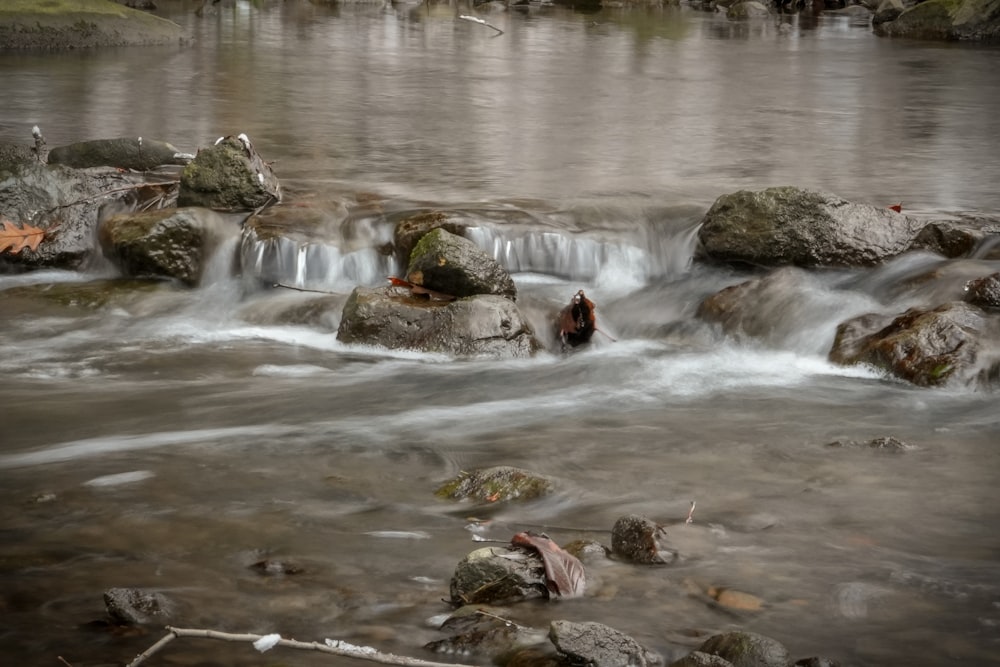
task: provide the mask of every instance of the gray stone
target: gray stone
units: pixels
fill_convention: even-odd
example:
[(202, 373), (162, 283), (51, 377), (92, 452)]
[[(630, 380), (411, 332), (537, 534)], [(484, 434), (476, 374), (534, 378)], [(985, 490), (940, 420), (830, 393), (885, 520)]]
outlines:
[(701, 256), (715, 261), (773, 267), (790, 264), (806, 267), (827, 266), (864, 266), (873, 265), (907, 250), (920, 228), (918, 221), (888, 209), (850, 202), (834, 195), (789, 187), (777, 187), (759, 191), (741, 191), (719, 197), (703, 218), (698, 234)]
[(105, 166), (140, 171), (150, 170), (163, 165), (187, 165), (193, 156), (182, 152), (171, 144), (161, 141), (137, 137), (91, 140), (62, 146), (51, 149), (48, 155), (48, 164), (60, 164), (75, 168), (85, 168)]
[(632, 562), (643, 564), (670, 564), (677, 560), (678, 556), (677, 552), (665, 545), (666, 531), (662, 526), (647, 518), (637, 515), (627, 515), (618, 519), (612, 528), (612, 551), (615, 555)]
[(737, 631), (715, 635), (704, 642), (697, 650), (701, 652), (719, 656), (729, 661), (735, 667), (787, 667), (790, 661), (789, 654), (785, 646), (773, 639), (762, 635), (750, 632)]
[(563, 620), (556, 620), (551, 623), (549, 637), (558, 650), (568, 656), (573, 664), (590, 665), (602, 667), (644, 667), (664, 664), (662, 656), (645, 648), (631, 637), (611, 627), (596, 622), (584, 622), (580, 623)]
[(516, 298), (516, 287), (508, 272), (490, 256), (469, 240), (451, 233), (442, 228), (437, 228), (423, 236), (412, 251), (406, 277), (412, 283), (434, 291), (460, 298), (474, 295), (495, 294), (512, 300)]
[(540, 347), (531, 329), (514, 303), (497, 295), (481, 295), (450, 302), (431, 301), (406, 294), (395, 288), (359, 288), (353, 291), (344, 308), (337, 338), (344, 343), (380, 346), (391, 349), (406, 349), (449, 354), (466, 357), (523, 358), (532, 356)]
[(253, 210), (281, 200), (280, 185), (270, 166), (259, 156), (245, 134), (237, 137), (229, 136), (219, 139), (213, 146), (200, 150), (195, 157), (185, 168), (181, 176), (178, 206), (198, 206), (220, 210), (233, 211)]

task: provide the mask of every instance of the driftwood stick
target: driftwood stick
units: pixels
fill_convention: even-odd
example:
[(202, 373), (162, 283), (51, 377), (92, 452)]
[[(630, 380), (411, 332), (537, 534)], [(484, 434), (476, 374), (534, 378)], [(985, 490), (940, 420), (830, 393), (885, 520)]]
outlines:
[[(324, 643), (314, 642), (306, 642), (283, 638), (275, 640), (273, 646), (313, 651), (392, 665), (400, 665), (406, 667), (472, 667), (453, 663), (441, 663), (381, 652), (371, 647), (354, 645), (343, 641), (326, 639)], [(136, 667), (177, 637), (207, 638), (233, 642), (255, 642), (267, 636), (245, 633), (238, 634), (206, 629), (192, 629), (176, 628), (167, 626), (168, 634), (129, 663), (126, 667)]]
[(489, 23), (482, 19), (473, 16), (465, 15), (459, 15), (459, 19), (468, 21), (483, 25), (497, 31), (498, 35), (505, 33), (503, 30)]

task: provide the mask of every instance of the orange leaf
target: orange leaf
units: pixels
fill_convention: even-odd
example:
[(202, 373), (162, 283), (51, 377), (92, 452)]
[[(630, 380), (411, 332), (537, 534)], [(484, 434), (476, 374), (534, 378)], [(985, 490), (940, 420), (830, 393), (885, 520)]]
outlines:
[(16, 222), (0, 220), (0, 253), (10, 250), (11, 254), (17, 254), (25, 248), (35, 251), (45, 236), (45, 230), (25, 224), (19, 227)]

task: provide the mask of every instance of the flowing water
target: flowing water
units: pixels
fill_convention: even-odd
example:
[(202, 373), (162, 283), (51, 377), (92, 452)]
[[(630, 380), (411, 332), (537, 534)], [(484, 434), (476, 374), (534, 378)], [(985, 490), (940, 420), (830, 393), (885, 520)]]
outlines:
[[(434, 660), (421, 646), (434, 638), (455, 564), (475, 546), (469, 518), (489, 519), (484, 536), (503, 540), (524, 529), (544, 530), (561, 543), (582, 537), (607, 542), (614, 519), (634, 511), (667, 524), (682, 562), (658, 569), (614, 563), (592, 569), (587, 598), (515, 605), (501, 613), (538, 628), (557, 618), (605, 622), (674, 659), (719, 630), (743, 628), (776, 637), (798, 658), (821, 653), (846, 665), (1000, 664), (1000, 421), (995, 394), (964, 388), (924, 390), (825, 360), (837, 323), (860, 312), (888, 312), (959, 297), (965, 280), (1000, 269), (996, 260), (909, 255), (878, 269), (806, 273), (793, 293), (759, 305), (765, 334), (758, 340), (729, 340), (693, 317), (700, 299), (747, 276), (692, 261), (697, 221), (717, 195), (743, 188), (796, 184), (927, 217), (1000, 211), (1000, 50), (977, 46), (878, 40), (864, 22), (827, 14), (738, 23), (687, 8), (585, 14), (550, 8), (482, 14), (505, 33), (455, 18), (471, 9), (444, 5), (329, 6), (292, 2), (219, 4), (198, 19), (189, 4), (164, 3), (195, 38), (188, 46), (0, 55), (0, 139), (30, 143), (30, 126), (40, 124), (50, 145), (122, 134), (160, 138), (190, 152), (224, 134), (248, 133), (294, 201), (326, 208), (336, 224), (324, 242), (281, 248), (288, 282), (345, 296), (355, 284), (380, 285), (393, 266), (374, 250), (406, 213), (445, 208), (473, 224), (470, 236), (514, 271), (524, 313), (543, 333), (553, 312), (581, 287), (597, 304), (602, 335), (587, 349), (564, 358), (551, 347), (530, 361), (483, 361), (348, 347), (335, 341), (336, 317), (312, 326), (286, 324), (274, 313), (310, 295), (284, 290), (260, 292), (216, 269), (200, 288), (93, 289), (85, 285), (110, 269), (0, 276), (0, 650), (5, 665), (122, 664), (160, 637), (159, 630), (123, 636), (103, 628), (103, 591), (116, 586), (160, 589), (176, 603), (172, 624), (318, 640), (329, 637)], [(502, 463), (557, 477), (558, 493), (536, 503), (483, 506), (444, 504), (432, 492), (458, 472)], [(348, 664), (346, 660), (179, 639), (149, 665)], [(761, 612), (727, 611), (697, 593), (709, 586), (735, 588), (765, 600)], [(825, 445), (892, 435), (914, 447), (902, 453)], [(266, 578), (248, 566), (263, 559), (295, 563), (302, 573)], [(239, 252), (250, 265), (265, 251), (251, 240)], [(360, 196), (382, 208), (351, 207)], [(682, 524), (693, 500), (694, 524)]]

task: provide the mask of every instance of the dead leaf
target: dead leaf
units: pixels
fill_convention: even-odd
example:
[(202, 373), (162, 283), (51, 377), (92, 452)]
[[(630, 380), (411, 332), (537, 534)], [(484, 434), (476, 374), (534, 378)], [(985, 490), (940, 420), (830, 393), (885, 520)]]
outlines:
[(46, 231), (40, 228), (24, 224), (19, 227), (17, 223), (7, 220), (0, 220), (0, 253), (10, 250), (10, 254), (19, 254), (25, 247), (35, 252), (38, 246), (45, 237)]
[(558, 319), (560, 340), (564, 343), (575, 347), (589, 341), (596, 328), (595, 324), (594, 303), (586, 298), (584, 291), (580, 290), (572, 299), (570, 303), (561, 311)]
[(524, 547), (535, 551), (541, 556), (545, 569), (546, 578), (551, 597), (578, 597), (584, 595), (586, 587), (584, 566), (578, 559), (561, 548), (547, 536), (526, 531), (516, 534), (511, 540), (512, 545)]

